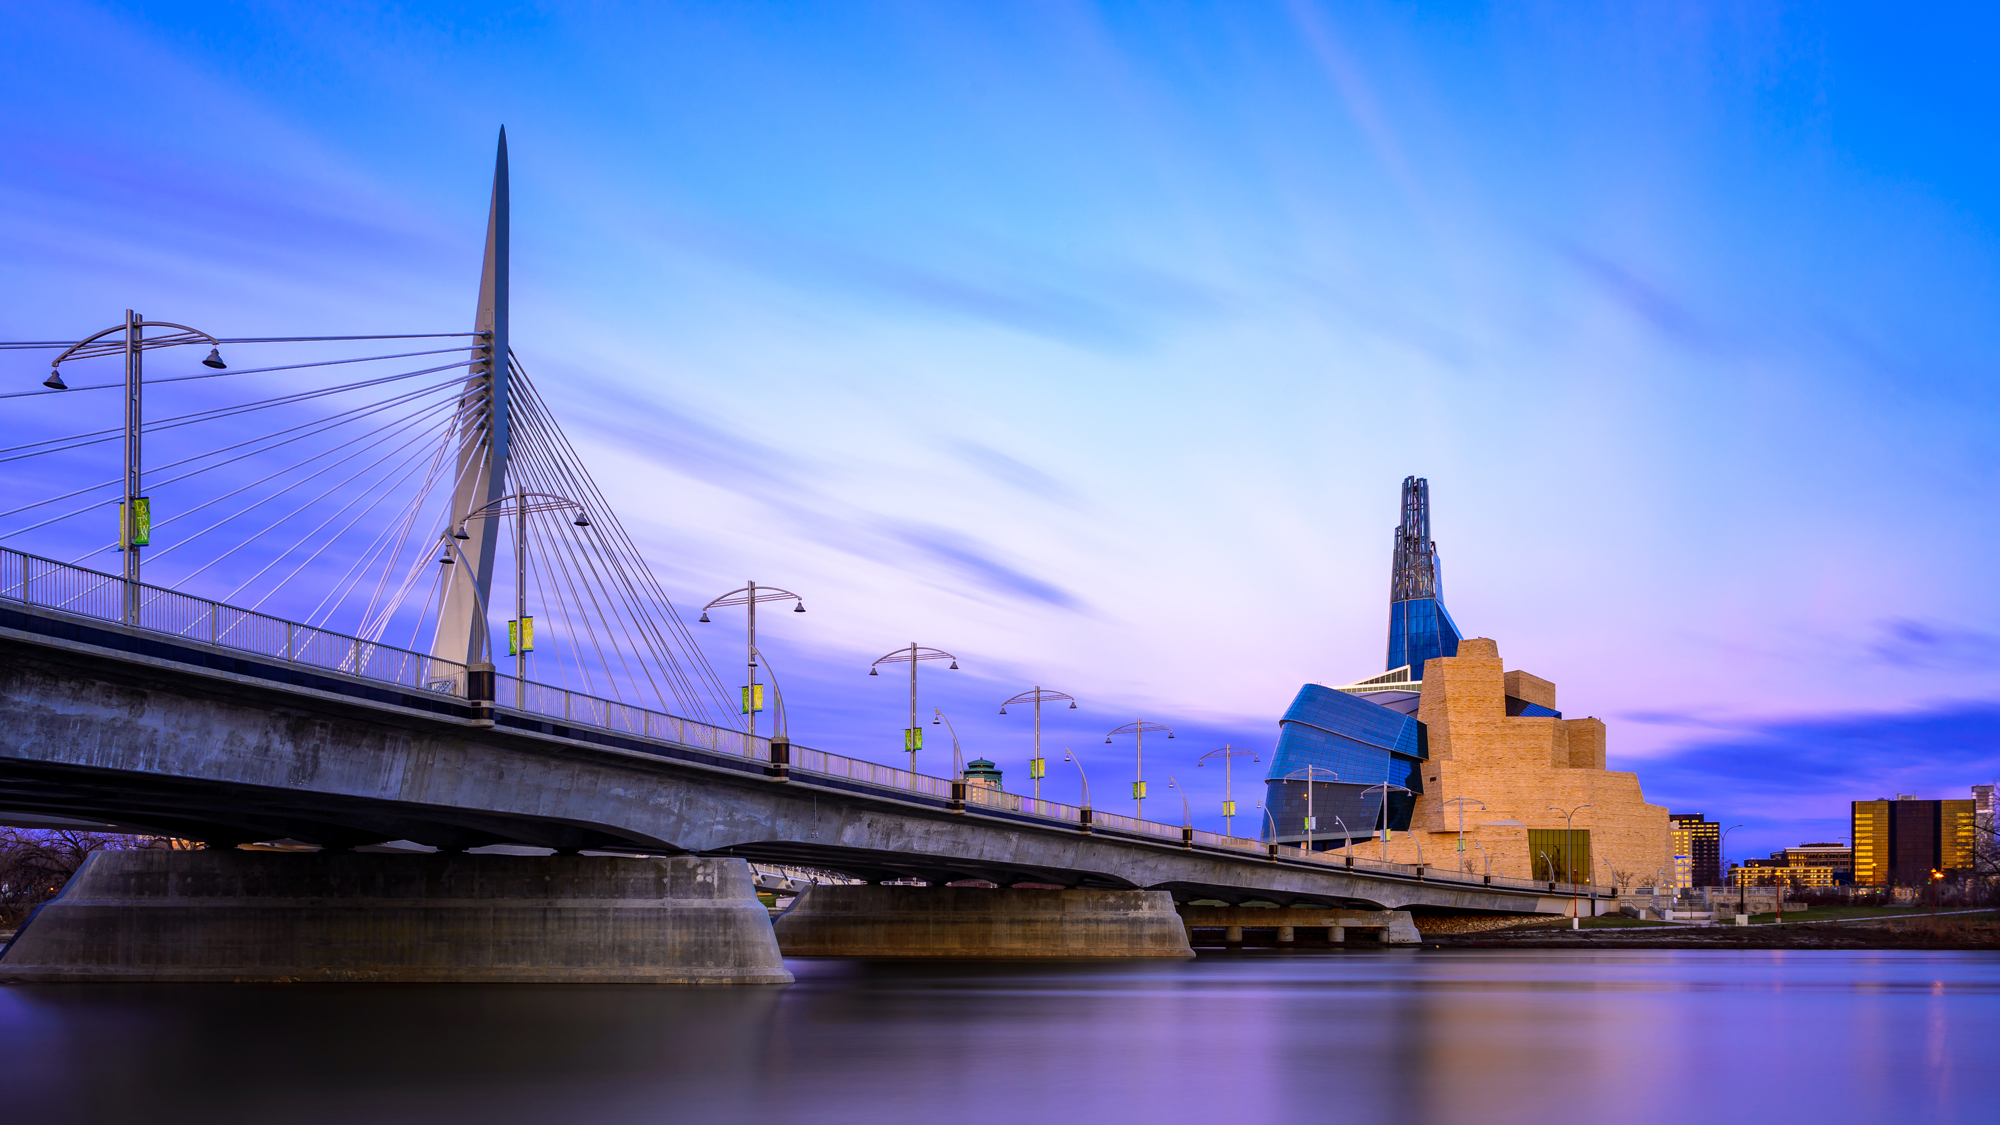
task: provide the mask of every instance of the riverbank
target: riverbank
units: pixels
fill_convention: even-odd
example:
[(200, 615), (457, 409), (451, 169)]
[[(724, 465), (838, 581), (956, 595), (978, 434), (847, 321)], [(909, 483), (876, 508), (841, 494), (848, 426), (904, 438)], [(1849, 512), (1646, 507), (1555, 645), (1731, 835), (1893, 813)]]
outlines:
[(1663, 925), (1620, 918), (1586, 919), (1582, 929), (1569, 929), (1567, 921), (1463, 934), (1426, 934), (1424, 945), (1430, 948), (1643, 949), (2000, 950), (2000, 910), (1952, 914), (1908, 914), (1815, 921), (1753, 923), (1742, 927), (1727, 925)]

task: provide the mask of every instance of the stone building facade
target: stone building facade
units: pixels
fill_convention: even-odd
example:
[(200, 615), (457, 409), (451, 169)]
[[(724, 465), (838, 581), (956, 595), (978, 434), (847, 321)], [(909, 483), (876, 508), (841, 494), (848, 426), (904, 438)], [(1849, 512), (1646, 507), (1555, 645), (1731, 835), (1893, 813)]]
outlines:
[[(1428, 733), (1428, 753), (1407, 831), (1394, 834), (1387, 847), (1391, 860), (1485, 872), (1519, 878), (1548, 877), (1549, 832), (1575, 832), (1570, 855), (1552, 857), (1559, 878), (1576, 869), (1579, 881), (1645, 887), (1672, 875), (1673, 851), (1667, 808), (1646, 803), (1636, 773), (1606, 769), (1606, 726), (1599, 718), (1520, 713), (1531, 710), (1556, 712), (1556, 687), (1550, 681), (1521, 670), (1506, 671), (1494, 640), (1471, 637), (1460, 642), (1455, 656), (1433, 658), (1424, 664), (1417, 715)], [(1380, 856), (1380, 840), (1352, 845)], [(1465, 849), (1458, 852), (1462, 809)], [(1576, 810), (1567, 822), (1560, 810)]]

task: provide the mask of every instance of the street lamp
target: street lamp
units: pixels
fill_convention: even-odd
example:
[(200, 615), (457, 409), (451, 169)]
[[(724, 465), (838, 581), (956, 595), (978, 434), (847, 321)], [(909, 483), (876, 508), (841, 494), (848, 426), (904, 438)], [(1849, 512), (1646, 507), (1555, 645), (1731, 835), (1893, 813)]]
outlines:
[(942, 723), (946, 727), (953, 744), (953, 778), (957, 780), (964, 780), (964, 764), (959, 742), (956, 736), (954, 727), (940, 709), (934, 707), (934, 716), (933, 726)]
[(930, 660), (950, 660), (949, 670), (958, 670), (957, 658), (944, 650), (921, 647), (913, 641), (908, 648), (896, 650), (874, 661), (868, 675), (876, 676), (880, 665), (907, 662), (910, 666), (910, 725), (905, 731), (905, 750), (910, 754), (912, 775), (916, 773), (916, 755), (922, 744), (922, 730), (917, 721), (917, 667), (920, 662)]
[(1258, 809), (1262, 812), (1269, 828), (1268, 843), (1267, 847), (1269, 858), (1275, 862), (1278, 858), (1278, 832), (1274, 816), (1264, 802), (1260, 800), (1257, 805)]
[[(1569, 880), (1572, 886), (1572, 916), (1574, 920), (1578, 915), (1579, 901), (1575, 876), (1575, 849), (1571, 819), (1576, 811), (1593, 806), (1589, 803), (1583, 803), (1565, 812), (1565, 834), (1563, 850), (1565, 864), (1568, 868)], [(1547, 806), (1550, 811), (1564, 812), (1559, 806)]]
[[(1739, 824), (1725, 829), (1721, 832), (1718, 842), (1719, 864), (1727, 871), (1726, 852), (1726, 841), (1728, 833), (1745, 825)], [(1739, 915), (1747, 915), (1747, 891), (1744, 886), (1742, 877), (1738, 876), (1737, 880), (1739, 884)]]
[[(65, 361), (122, 353), (124, 360), (124, 461), (123, 490), (119, 513), (119, 550), (124, 553), (123, 572), (126, 584), (122, 618), (128, 623), (137, 623), (139, 602), (140, 548), (150, 545), (151, 516), (149, 498), (142, 495), (143, 351), (206, 341), (211, 344), (211, 353), (201, 363), (214, 369), (226, 369), (216, 338), (188, 326), (166, 322), (150, 322), (128, 308), (123, 322), (82, 339), (53, 360), (43, 385), (52, 390), (67, 390), (59, 368)], [(179, 331), (146, 340), (145, 328), (171, 328)], [(122, 334), (121, 338), (107, 340), (112, 334)]]
[(1182, 798), (1183, 804), (1183, 825), (1182, 834), (1184, 847), (1192, 847), (1193, 841), (1193, 832), (1191, 818), (1191, 808), (1186, 794), (1185, 787), (1179, 786), (1177, 780), (1169, 774), (1169, 789), (1177, 791)]
[(1458, 805), (1458, 833), (1459, 837), (1457, 847), (1459, 853), (1461, 873), (1465, 871), (1465, 858), (1464, 853), (1466, 848), (1463, 819), (1466, 803), (1477, 804), (1483, 812), (1487, 807), (1484, 802), (1478, 799), (1467, 797), (1458, 797), (1442, 802), (1445, 806)]
[(1227, 745), (1202, 755), (1197, 762), (1198, 768), (1203, 767), (1208, 759), (1218, 757), (1223, 761), (1225, 769), (1225, 798), (1223, 803), (1225, 824), (1225, 835), (1233, 837), (1233, 818), (1235, 811), (1231, 773), (1231, 760), (1236, 757), (1249, 756), (1255, 762), (1261, 760), (1256, 753), (1247, 749)]
[(1380, 838), (1382, 846), (1382, 861), (1388, 863), (1387, 846), (1390, 831), (1389, 826), (1387, 801), (1388, 793), (1393, 790), (1408, 794), (1413, 792), (1406, 787), (1385, 782), (1365, 787), (1362, 791), (1364, 795), (1369, 792), (1381, 790), (1380, 809)]
[(1143, 777), (1143, 733), (1165, 731), (1169, 740), (1175, 737), (1174, 731), (1168, 726), (1143, 720), (1137, 720), (1109, 731), (1106, 738), (1106, 744), (1112, 744), (1113, 736), (1125, 733), (1132, 733), (1136, 739), (1135, 762), (1135, 780), (1133, 784), (1133, 797), (1135, 801), (1135, 818), (1143, 819), (1143, 800), (1147, 791)]
[[(1295, 770), (1279, 780), (1283, 781), (1294, 780), (1303, 772), (1306, 778), (1307, 813), (1305, 820), (1305, 829), (1304, 854), (1309, 858), (1312, 848), (1312, 841), (1316, 823), (1313, 811), (1314, 779), (1316, 772), (1322, 768), (1310, 763), (1302, 770)], [(1338, 774), (1331, 770), (1327, 770), (1332, 780), (1338, 780)]]
[(525, 710), (525, 694), (527, 653), (532, 650), (533, 640), (532, 618), (526, 614), (527, 548), (527, 516), (532, 513), (574, 510), (573, 526), (590, 527), (581, 504), (564, 497), (523, 491), (506, 495), (464, 515), (452, 537), (458, 540), (470, 539), (466, 524), (475, 520), (495, 518), (511, 515), (515, 517), (516, 617), (510, 628), (510, 654), (516, 658), (516, 707)]
[(742, 708), (748, 719), (747, 733), (754, 740), (757, 714), (762, 708), (761, 693), (757, 682), (758, 652), (756, 641), (756, 606), (758, 602), (791, 600), (795, 601), (794, 612), (804, 612), (801, 596), (777, 587), (759, 587), (754, 580), (748, 580), (745, 587), (721, 596), (702, 607), (698, 623), (709, 623), (709, 609), (742, 605), (747, 607), (747, 647), (748, 683), (742, 690)]
[(1069, 700), (1069, 710), (1078, 708), (1074, 698), (1064, 693), (1043, 689), (1037, 686), (1029, 691), (1018, 694), (1002, 703), (999, 714), (1005, 715), (1007, 706), (1031, 701), (1034, 707), (1034, 753), (1030, 763), (1030, 776), (1034, 783), (1034, 798), (1040, 800), (1040, 782), (1047, 770), (1040, 748), (1041, 725), (1040, 712), (1042, 701)]
[(1491, 872), (1490, 869), (1490, 856), (1479, 842), (1475, 840), (1471, 843), (1473, 847), (1481, 852), (1484, 865), (1484, 881), (1490, 885)]
[(1080, 759), (1074, 755), (1065, 747), (1065, 760), (1075, 764), (1079, 772), (1082, 798), (1080, 807), (1084, 814), (1084, 821), (1088, 823), (1091, 806), (1090, 794), (1087, 777)]

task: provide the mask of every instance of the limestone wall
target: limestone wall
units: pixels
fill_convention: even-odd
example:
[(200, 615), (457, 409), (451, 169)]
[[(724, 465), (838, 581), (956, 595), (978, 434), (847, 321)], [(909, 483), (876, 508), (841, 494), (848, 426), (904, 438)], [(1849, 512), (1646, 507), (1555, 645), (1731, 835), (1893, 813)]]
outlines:
[[(1656, 871), (1672, 869), (1672, 842), (1666, 808), (1646, 803), (1636, 773), (1606, 770), (1606, 726), (1599, 718), (1508, 717), (1505, 700), (1508, 695), (1554, 709), (1555, 684), (1522, 671), (1505, 671), (1494, 640), (1474, 637), (1461, 642), (1458, 656), (1427, 661), (1417, 716), (1428, 726), (1431, 759), (1423, 768), (1424, 793), (1417, 799), (1409, 834), (1399, 834), (1387, 847), (1390, 859), (1482, 871), (1518, 878), (1534, 877), (1528, 830), (1565, 828), (1564, 816), (1550, 806), (1566, 810), (1585, 804), (1568, 824), (1590, 831), (1593, 865), (1590, 881), (1610, 884), (1612, 868), (1637, 876), (1636, 883), (1651, 883)], [(1359, 854), (1381, 856), (1381, 843), (1357, 845)], [(1456, 850), (1462, 822), (1467, 845), (1463, 854)]]

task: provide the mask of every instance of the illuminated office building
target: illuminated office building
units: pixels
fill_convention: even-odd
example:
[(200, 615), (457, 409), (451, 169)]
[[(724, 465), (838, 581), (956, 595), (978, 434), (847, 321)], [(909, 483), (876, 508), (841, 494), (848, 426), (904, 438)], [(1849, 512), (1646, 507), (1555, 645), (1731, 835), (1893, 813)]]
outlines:
[(1907, 886), (1928, 883), (1934, 870), (1949, 875), (1967, 872), (1973, 869), (1976, 843), (1976, 804), (1974, 800), (1920, 800), (1905, 794), (1892, 800), (1886, 798), (1851, 802), (1854, 883), (1859, 886)]
[(1722, 886), (1722, 876), (1719, 823), (1707, 821), (1705, 814), (1679, 813), (1670, 815), (1673, 850), (1678, 865), (1685, 864), (1688, 880), (1675, 885), (1693, 887)]

